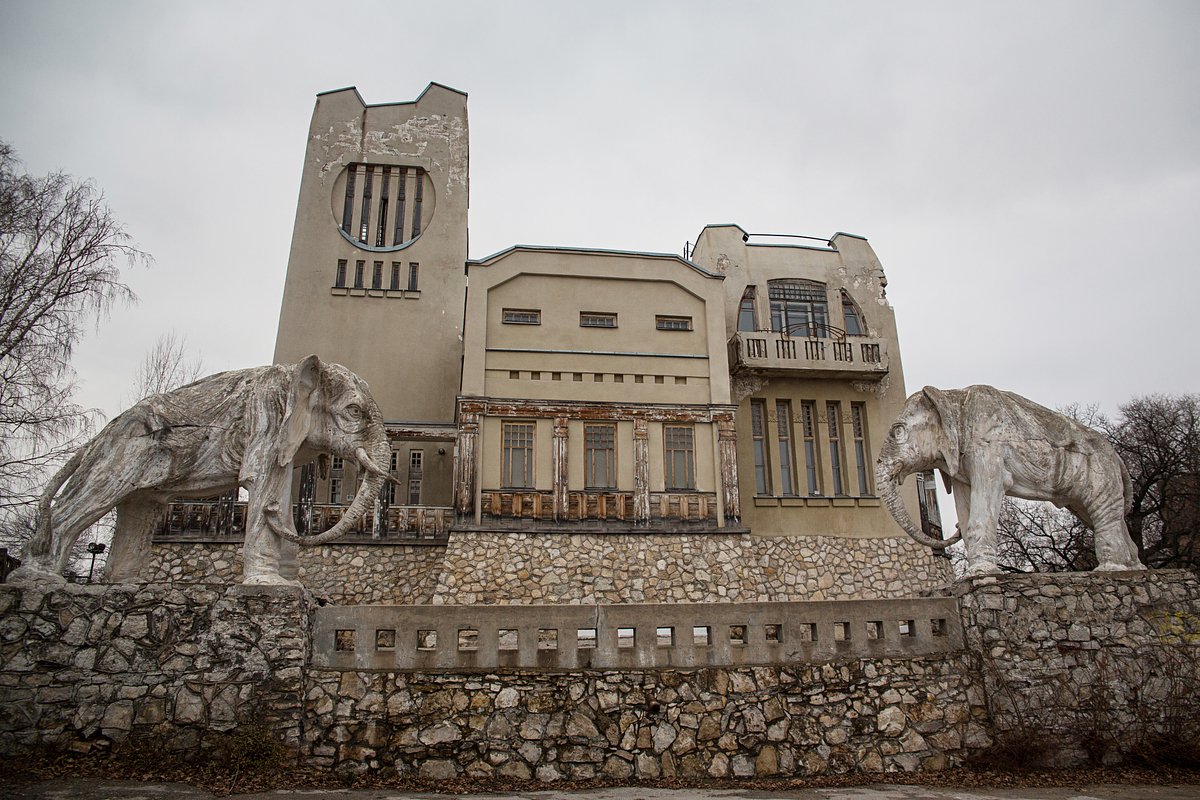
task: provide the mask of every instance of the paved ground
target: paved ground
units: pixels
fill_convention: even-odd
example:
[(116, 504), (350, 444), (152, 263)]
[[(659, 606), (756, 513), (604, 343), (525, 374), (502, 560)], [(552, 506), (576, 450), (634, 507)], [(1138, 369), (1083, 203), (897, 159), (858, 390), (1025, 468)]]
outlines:
[[(862, 787), (815, 789), (776, 792), (727, 789), (701, 790), (695, 789), (671, 790), (631, 787), (570, 792), (553, 790), (461, 795), (455, 796), (460, 800), (887, 800), (1195, 800), (1200, 797), (1200, 786), (1095, 785), (1071, 788), (957, 789), (883, 785)], [(0, 797), (16, 800), (213, 800), (217, 795), (180, 784), (172, 784), (85, 780), (55, 780), (32, 785), (18, 792), (0, 787)], [(229, 800), (448, 800), (449, 795), (378, 790), (324, 790), (316, 789), (233, 795)]]

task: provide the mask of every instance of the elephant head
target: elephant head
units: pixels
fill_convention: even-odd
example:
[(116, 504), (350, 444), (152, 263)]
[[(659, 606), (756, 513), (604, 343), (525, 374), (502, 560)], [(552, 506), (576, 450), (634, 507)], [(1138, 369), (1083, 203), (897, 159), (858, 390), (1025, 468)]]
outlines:
[(899, 525), (915, 540), (934, 549), (944, 549), (962, 538), (958, 533), (946, 540), (934, 539), (921, 532), (910, 517), (900, 495), (900, 487), (907, 475), (935, 468), (942, 471), (943, 479), (949, 484), (949, 476), (958, 473), (960, 457), (961, 401), (956, 390), (944, 391), (928, 386), (908, 398), (902, 411), (893, 424), (883, 444), (876, 465), (876, 484), (882, 500)]

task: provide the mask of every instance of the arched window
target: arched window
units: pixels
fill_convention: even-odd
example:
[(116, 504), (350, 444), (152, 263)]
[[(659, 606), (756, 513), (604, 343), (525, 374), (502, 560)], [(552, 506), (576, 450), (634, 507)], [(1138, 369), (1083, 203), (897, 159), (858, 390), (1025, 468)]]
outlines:
[(865, 336), (867, 332), (861, 311), (853, 300), (845, 290), (841, 290), (841, 296), (845, 334), (856, 336)]
[(768, 287), (771, 315), (771, 331), (784, 332), (792, 335), (825, 338), (829, 336), (828, 303), (825, 284), (814, 281), (793, 279), (770, 281)]
[(737, 326), (737, 330), (743, 332), (753, 332), (757, 329), (755, 313), (755, 287), (750, 286), (745, 289), (739, 308)]

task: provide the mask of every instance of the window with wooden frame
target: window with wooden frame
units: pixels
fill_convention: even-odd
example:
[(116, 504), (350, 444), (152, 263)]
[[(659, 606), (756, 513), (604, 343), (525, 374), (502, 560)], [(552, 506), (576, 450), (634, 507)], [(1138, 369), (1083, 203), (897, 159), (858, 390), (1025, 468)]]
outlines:
[(822, 495), (818, 459), (818, 450), (816, 440), (816, 417), (815, 404), (811, 401), (801, 401), (801, 430), (805, 463), (807, 490), (808, 495), (817, 496)]
[(501, 482), (503, 488), (534, 488), (534, 456), (535, 424), (531, 422), (502, 422), (502, 451)]
[(419, 263), (415, 262), (409, 262), (407, 291), (417, 291), (419, 287)]
[(364, 288), (365, 260), (356, 260), (354, 280), (353, 288), (358, 289)]
[(793, 427), (790, 401), (776, 401), (778, 441), (779, 441), (780, 475), (780, 488), (783, 495), (788, 496), (797, 495), (794, 468), (794, 453), (792, 439), (792, 433)]
[(412, 226), (410, 239), (416, 239), (420, 234), (422, 230), (422, 208), (424, 179), (423, 181), (424, 170), (418, 166), (414, 171), (415, 175), (415, 181)]
[(333, 505), (340, 504), (342, 500), (342, 479), (338, 478), (331, 478), (329, 482), (329, 503)]
[(692, 331), (692, 318), (687, 316), (656, 315), (656, 329), (662, 331)]
[(839, 496), (845, 495), (845, 479), (843, 465), (844, 459), (840, 434), (841, 426), (841, 413), (840, 402), (830, 401), (827, 404), (827, 418), (830, 461), (833, 483), (833, 494)]
[(383, 281), (383, 261), (374, 261), (373, 265), (372, 284), (372, 289), (377, 290), (382, 289)]
[(339, 259), (337, 262), (334, 287), (337, 288), (345, 288), (347, 275), (347, 259)]
[(580, 312), (580, 326), (594, 328), (617, 328), (617, 314), (609, 312)]
[(793, 336), (827, 338), (829, 334), (828, 315), (828, 304), (825, 284), (814, 281), (797, 279), (769, 281), (768, 288), (772, 331), (786, 333)]
[(845, 290), (841, 290), (841, 297), (843, 316), (843, 326), (846, 334), (854, 336), (865, 336), (867, 331), (862, 314), (856, 303)]
[(341, 226), (344, 233), (350, 234), (352, 230), (353, 210), (355, 194), (357, 168), (357, 164), (350, 164), (347, 168), (346, 190), (343, 209), (342, 224)]
[(756, 292), (755, 287), (751, 286), (745, 289), (739, 308), (737, 330), (741, 332), (754, 332), (757, 326), (756, 321), (755, 304)]
[(770, 495), (770, 484), (766, 420), (765, 401), (760, 399), (752, 399), (750, 404), (752, 444), (754, 462), (755, 492), (759, 495)]
[(526, 309), (504, 308), (502, 312), (502, 323), (507, 324), (540, 325), (540, 309)]
[(663, 425), (664, 445), (664, 481), (667, 490), (694, 490), (696, 486), (695, 467), (694, 428), (690, 425)]
[(617, 486), (615, 456), (616, 425), (612, 423), (589, 423), (584, 425), (584, 451), (585, 485), (587, 489), (613, 489)]
[(864, 403), (851, 403), (851, 425), (859, 494), (861, 496), (871, 496), (869, 477), (867, 443), (866, 412)]

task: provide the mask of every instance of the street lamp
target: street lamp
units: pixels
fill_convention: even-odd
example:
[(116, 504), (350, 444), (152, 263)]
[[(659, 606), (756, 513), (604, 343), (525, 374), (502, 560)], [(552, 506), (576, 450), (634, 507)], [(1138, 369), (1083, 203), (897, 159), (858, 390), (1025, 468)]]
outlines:
[(91, 564), (89, 568), (89, 573), (87, 581), (90, 585), (92, 578), (96, 556), (104, 552), (107, 546), (103, 543), (92, 542), (87, 545), (87, 552), (91, 554)]

